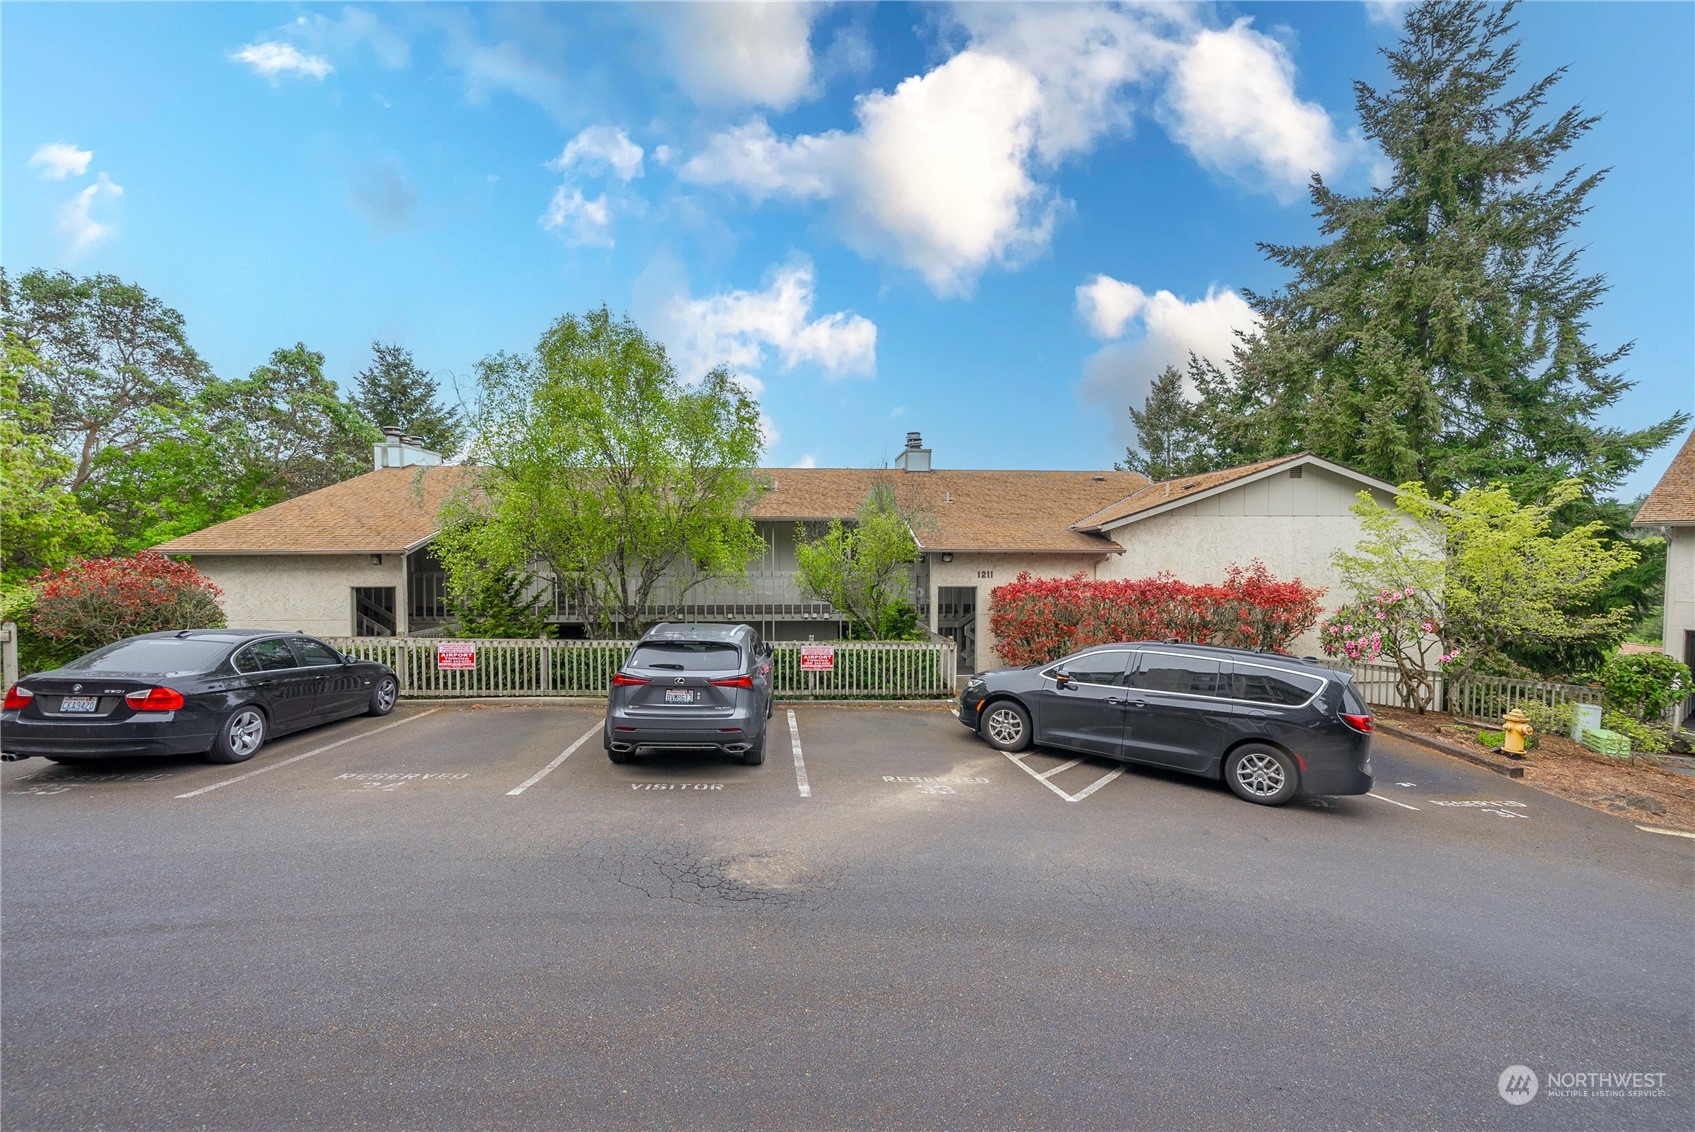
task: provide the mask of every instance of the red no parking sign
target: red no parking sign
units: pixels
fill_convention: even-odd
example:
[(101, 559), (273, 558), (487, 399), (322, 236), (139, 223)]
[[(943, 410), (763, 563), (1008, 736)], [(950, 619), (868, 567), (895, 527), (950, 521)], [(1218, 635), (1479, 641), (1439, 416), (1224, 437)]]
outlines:
[(802, 671), (834, 671), (834, 646), (828, 645), (805, 644), (801, 646), (800, 667)]
[(438, 670), (471, 669), (475, 667), (475, 646), (467, 643), (451, 642), (438, 643), (437, 656)]

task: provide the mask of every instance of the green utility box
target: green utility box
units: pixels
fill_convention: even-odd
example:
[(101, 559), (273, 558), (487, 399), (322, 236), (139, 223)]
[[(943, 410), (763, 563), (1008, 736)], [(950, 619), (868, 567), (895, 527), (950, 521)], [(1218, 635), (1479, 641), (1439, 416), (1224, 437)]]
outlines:
[(1580, 741), (1582, 745), (1598, 753), (1612, 757), (1627, 758), (1632, 754), (1628, 737), (1617, 732), (1602, 728), (1585, 728), (1582, 732)]

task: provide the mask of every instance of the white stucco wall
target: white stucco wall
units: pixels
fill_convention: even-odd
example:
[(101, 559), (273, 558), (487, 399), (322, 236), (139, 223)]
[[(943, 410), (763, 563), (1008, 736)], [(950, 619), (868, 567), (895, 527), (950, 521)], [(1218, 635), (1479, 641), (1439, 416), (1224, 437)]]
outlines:
[(1685, 642), (1687, 632), (1695, 631), (1695, 527), (1669, 527), (1668, 533), (1663, 630), (1663, 649), (1669, 655), (1686, 663), (1693, 659), (1688, 654)]
[(1066, 577), (1080, 571), (1090, 577), (1097, 576), (1097, 559), (1090, 555), (955, 553), (952, 562), (943, 562), (939, 554), (930, 554), (929, 598), (931, 630), (936, 628), (939, 587), (976, 587), (976, 667), (980, 670), (1001, 667), (1004, 663), (994, 652), (995, 638), (989, 627), (989, 598), (992, 589), (1014, 580), (1022, 570), (1039, 577)]
[[(1322, 603), (1331, 611), (1349, 600), (1331, 556), (1338, 549), (1353, 549), (1361, 534), (1358, 520), (1348, 509), (1356, 502), (1360, 484), (1308, 464), (1296, 480), (1285, 472), (1110, 531), (1126, 552), (1102, 560), (1100, 578), (1144, 578), (1166, 571), (1188, 583), (1218, 582), (1232, 563), (1246, 567), (1257, 557), (1279, 580), (1297, 579), (1326, 590)], [(1316, 631), (1292, 641), (1291, 650), (1298, 655), (1319, 652)], [(1389, 493), (1373, 492), (1381, 506), (1393, 505)]]
[(384, 554), (381, 565), (373, 565), (369, 554), (350, 555), (195, 555), (192, 563), (224, 591), (223, 605), (229, 627), (293, 630), (324, 636), (346, 636), (353, 631), (353, 588), (357, 586), (395, 586), (400, 630), (405, 631), (406, 596), (402, 554)]

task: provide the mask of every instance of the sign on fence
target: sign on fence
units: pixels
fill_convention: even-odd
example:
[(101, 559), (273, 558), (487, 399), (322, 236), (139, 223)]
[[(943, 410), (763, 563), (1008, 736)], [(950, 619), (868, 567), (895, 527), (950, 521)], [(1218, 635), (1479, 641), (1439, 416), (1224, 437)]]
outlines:
[(439, 670), (474, 669), (476, 660), (476, 647), (472, 644), (461, 642), (442, 642), (437, 644), (437, 666)]
[(822, 644), (802, 644), (800, 651), (800, 670), (805, 671), (831, 672), (835, 669), (835, 649), (833, 645)]

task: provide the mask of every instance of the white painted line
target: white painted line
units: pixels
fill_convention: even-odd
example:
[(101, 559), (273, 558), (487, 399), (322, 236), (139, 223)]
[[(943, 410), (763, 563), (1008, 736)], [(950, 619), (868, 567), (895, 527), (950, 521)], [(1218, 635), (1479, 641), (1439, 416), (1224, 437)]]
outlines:
[(1072, 767), (1078, 765), (1084, 761), (1081, 757), (1062, 764), (1038, 775), (1038, 777), (1044, 780)]
[(1115, 769), (1085, 788), (1076, 795), (1069, 799), (1074, 802), (1081, 801), (1111, 781), (1125, 773), (1125, 768), (1121, 766)]
[(1639, 830), (1650, 833), (1694, 839), (1695, 839), (1695, 833), (1683, 831), (1638, 825), (1636, 826)]
[(1074, 802), (1076, 799), (1050, 782), (1040, 774), (1024, 764), (1021, 757), (1003, 751), (1002, 753), (1034, 779), (1068, 802)]
[(538, 782), (559, 766), (590, 738), (603, 729), (604, 724), (597, 724), (579, 738), (546, 766), (517, 787), (507, 792), (508, 796), (520, 795), (531, 786)]
[(795, 711), (788, 709), (787, 714), (793, 752), (798, 790), (801, 797), (810, 797), (811, 793), (803, 758), (801, 743)]
[(1368, 792), (1368, 796), (1411, 810), (1417, 811), (1419, 807), (1408, 805), (1382, 795), (1377, 794), (1372, 792)]
[(439, 708), (430, 708), (415, 715), (404, 718), (356, 735), (351, 736), (275, 763), (269, 764), (243, 774), (176, 796), (180, 799), (192, 798), (288, 765), (341, 746), (409, 723), (440, 710)]

